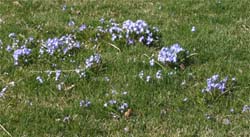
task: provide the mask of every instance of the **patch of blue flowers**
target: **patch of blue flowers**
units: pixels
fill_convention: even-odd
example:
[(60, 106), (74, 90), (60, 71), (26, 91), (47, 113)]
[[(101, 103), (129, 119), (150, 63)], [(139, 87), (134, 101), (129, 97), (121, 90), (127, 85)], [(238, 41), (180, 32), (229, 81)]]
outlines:
[(106, 21), (103, 19), (100, 20), (100, 21), (102, 25), (101, 26), (97, 26), (96, 28), (98, 32), (97, 35), (97, 40), (101, 34), (109, 34), (111, 37), (111, 41), (125, 41), (127, 45), (132, 45), (136, 43), (137, 42), (141, 43), (145, 45), (150, 46), (156, 43), (160, 40), (160, 35), (159, 30), (157, 27), (153, 27), (149, 26), (146, 22), (142, 20), (138, 20), (134, 22), (130, 20), (127, 20), (125, 21), (121, 24), (116, 23), (113, 19)]
[(222, 79), (219, 78), (221, 77), (217, 74), (215, 75), (214, 75), (211, 77), (207, 79), (207, 85), (203, 90), (202, 88), (202, 93), (206, 93), (215, 91), (217, 90), (221, 92), (222, 93), (226, 92), (227, 90), (231, 90), (231, 87), (232, 89), (234, 85), (235, 87), (236, 79), (234, 78), (232, 78), (230, 82), (228, 77), (226, 77)]
[(42, 45), (39, 52), (41, 56), (45, 52), (46, 52), (50, 55), (54, 55), (57, 52), (65, 54), (69, 51), (73, 49), (74, 48), (80, 48), (80, 44), (81, 45), (79, 41), (75, 40), (76, 39), (74, 35), (70, 34), (66, 34), (68, 35), (65, 35), (59, 38), (56, 37), (51, 39), (51, 38), (48, 39), (44, 42), (42, 42)]
[(177, 61), (181, 60), (179, 59), (178, 58), (178, 53), (180, 53), (180, 52), (185, 50), (179, 45), (179, 44), (175, 44), (170, 47), (163, 47), (160, 51), (158, 55), (158, 61), (164, 64), (173, 63), (177, 63)]

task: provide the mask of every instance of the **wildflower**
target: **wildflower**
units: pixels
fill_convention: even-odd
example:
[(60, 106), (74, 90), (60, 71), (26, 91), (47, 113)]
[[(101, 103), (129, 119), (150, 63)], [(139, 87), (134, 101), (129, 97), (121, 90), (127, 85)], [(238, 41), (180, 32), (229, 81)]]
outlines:
[(45, 50), (48, 54), (53, 55), (56, 51), (60, 52), (61, 51), (65, 54), (70, 50), (74, 48), (80, 48), (80, 42), (75, 40), (75, 36), (70, 34), (68, 35), (66, 35), (59, 38), (55, 37), (56, 38), (50, 38), (46, 40), (46, 41), (41, 44), (43, 45), (40, 49), (39, 53), (42, 54), (43, 54)]
[(156, 76), (157, 79), (161, 79), (162, 77), (162, 70), (158, 70), (155, 76)]
[(154, 59), (152, 59), (149, 61), (150, 65), (150, 66), (154, 66), (155, 62), (154, 64)]
[(149, 82), (151, 78), (152, 77), (148, 75), (146, 78), (146, 82)]
[(14, 37), (15, 39), (16, 35), (15, 33), (10, 33), (8, 36), (8, 37), (13, 39)]
[(43, 83), (43, 79), (39, 76), (35, 79), (41, 84)]
[(144, 73), (142, 70), (139, 74), (139, 78), (143, 79)]
[(84, 71), (80, 73), (80, 78), (85, 77), (86, 77), (86, 72)]
[(8, 86), (6, 86), (1, 90), (0, 94), (0, 98), (3, 97), (8, 88)]
[(118, 102), (115, 100), (109, 100), (109, 104), (112, 105), (116, 104)]
[(205, 92), (210, 92), (216, 89), (220, 90), (222, 93), (225, 92), (226, 88), (226, 84), (227, 84), (228, 77), (226, 77), (222, 80), (219, 80), (219, 75), (216, 75), (212, 76), (213, 77), (207, 79), (207, 87), (201, 91), (204, 93)]
[(177, 44), (175, 44), (173, 45), (169, 48), (167, 47), (163, 47), (159, 53), (158, 56), (158, 61), (159, 61), (165, 64), (168, 63), (176, 63), (178, 59), (177, 56), (177, 54), (180, 52), (185, 50), (179, 46), (181, 45)]
[(108, 103), (104, 103), (104, 107), (107, 107), (108, 105)]
[(72, 19), (70, 22), (69, 20), (68, 26), (70, 26), (70, 27), (75, 25), (75, 23)]
[(15, 50), (13, 54), (14, 62), (15, 65), (18, 65), (18, 61), (20, 56), (29, 55), (31, 53), (31, 49), (29, 49), (25, 47), (21, 47), (20, 49)]
[(129, 127), (125, 127), (124, 130), (124, 132), (129, 132)]
[(6, 51), (11, 52), (13, 49), (9, 44), (6, 48)]
[(104, 76), (104, 80), (107, 82), (108, 82), (110, 81), (109, 77), (106, 76), (105, 78)]
[(83, 101), (85, 100), (81, 100), (80, 103), (80, 107), (84, 107), (82, 106), (87, 107), (89, 107), (91, 104), (92, 103), (88, 100)]
[(60, 92), (62, 89), (62, 84), (61, 83), (57, 85), (57, 88)]
[(101, 21), (99, 22), (103, 24), (105, 20), (103, 19), (105, 18), (102, 18), (98, 21)]
[(231, 107), (230, 112), (233, 113), (234, 111), (233, 107), (232, 109)]
[(116, 90), (112, 90), (111, 93), (111, 94), (116, 95), (117, 93), (117, 91)]
[(89, 58), (88, 57), (85, 61), (86, 68), (89, 68), (93, 66), (91, 65), (98, 64), (101, 62), (101, 58), (100, 54), (93, 54), (95, 55), (91, 55)]
[(250, 106), (246, 105), (244, 105), (242, 110), (242, 114), (244, 112), (250, 112)]
[(61, 70), (56, 70), (56, 75), (55, 79), (57, 82), (61, 74)]
[(122, 92), (122, 95), (127, 95), (128, 93), (129, 92), (126, 91)]
[(79, 31), (82, 31), (88, 28), (87, 27), (85, 24), (83, 24), (79, 27)]
[(63, 120), (63, 122), (69, 122), (70, 118), (70, 116), (65, 116)]
[(118, 110), (119, 109), (122, 114), (125, 110), (126, 109), (128, 108), (128, 104), (127, 103), (123, 103), (119, 106)]
[(191, 31), (194, 32), (196, 31), (195, 25), (194, 27), (193, 25)]
[(129, 38), (127, 40), (127, 44), (130, 45), (134, 44), (135, 43), (133, 39)]
[(62, 8), (63, 11), (65, 11), (67, 7), (66, 5), (63, 5)]

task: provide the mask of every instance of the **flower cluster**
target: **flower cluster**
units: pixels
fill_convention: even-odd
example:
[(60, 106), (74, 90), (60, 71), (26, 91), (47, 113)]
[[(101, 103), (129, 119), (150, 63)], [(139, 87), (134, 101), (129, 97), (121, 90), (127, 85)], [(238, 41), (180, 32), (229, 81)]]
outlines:
[[(97, 28), (98, 32), (103, 33), (109, 33), (111, 36), (111, 40), (114, 41), (119, 40), (123, 38), (125, 38), (127, 44), (130, 45), (135, 44), (136, 41), (142, 43), (146, 45), (151, 45), (155, 42), (159, 40), (160, 38), (159, 33), (158, 35), (159, 29), (156, 27), (150, 27), (146, 22), (142, 20), (138, 20), (134, 22), (130, 20), (127, 20), (122, 23), (122, 25), (121, 25), (117, 23), (113, 20), (111, 19), (105, 28), (105, 26), (98, 26)], [(104, 25), (105, 21), (103, 18), (100, 22)]]
[(46, 52), (50, 55), (54, 55), (56, 51), (57, 52), (63, 52), (63, 54), (65, 54), (70, 50), (74, 48), (80, 48), (80, 42), (75, 40), (75, 36), (71, 34), (70, 34), (63, 36), (59, 38), (56, 37), (51, 39), (50, 37), (47, 41), (43, 42), (42, 43), (42, 47), (40, 49), (40, 54), (44, 54), (44, 52)]
[(162, 77), (162, 70), (158, 70), (155, 75), (154, 77), (149, 76), (151, 75), (144, 76), (144, 71), (142, 71), (144, 70), (140, 71), (138, 75), (140, 79), (144, 80), (144, 78), (146, 82), (150, 82), (152, 78), (156, 77), (154, 78), (156, 79), (160, 80), (158, 79), (162, 79), (163, 75)]
[(25, 56), (27, 56), (31, 54), (31, 49), (27, 48), (24, 46), (23, 45), (20, 49), (16, 49), (13, 54), (14, 62), (15, 65), (18, 65), (18, 61), (20, 57)]
[(244, 105), (242, 111), (243, 112), (250, 112), (250, 106), (248, 105)]
[[(127, 94), (127, 92), (125, 91), (121, 93), (119, 93), (115, 90), (112, 90), (111, 94), (112, 98), (113, 99), (109, 99), (106, 103), (105, 102), (103, 106), (106, 108), (112, 108), (120, 112), (120, 113), (124, 113), (128, 108), (129, 107), (128, 103), (124, 102), (125, 101), (121, 99), (121, 98), (126, 96)], [(109, 96), (108, 92), (106, 95), (107, 96)], [(117, 99), (114, 99), (115, 98)]]
[[(225, 78), (221, 80), (219, 77), (219, 75), (215, 74), (217, 75), (214, 75), (210, 78), (207, 79), (207, 85), (203, 90), (202, 88), (202, 93), (210, 92), (215, 90), (219, 90), (222, 94), (223, 93), (227, 90), (228, 81), (228, 77), (225, 77)], [(235, 78), (232, 78), (233, 83), (235, 80)]]
[(85, 60), (86, 69), (87, 68), (91, 68), (94, 64), (98, 64), (101, 63), (101, 55), (96, 53), (97, 54), (92, 55), (88, 58)]
[(178, 44), (175, 44), (170, 47), (163, 47), (160, 51), (158, 55), (158, 61), (164, 64), (171, 63), (177, 63), (179, 61), (178, 54), (180, 52), (185, 50)]
[(80, 103), (80, 107), (90, 107), (91, 103), (89, 100), (81, 100)]

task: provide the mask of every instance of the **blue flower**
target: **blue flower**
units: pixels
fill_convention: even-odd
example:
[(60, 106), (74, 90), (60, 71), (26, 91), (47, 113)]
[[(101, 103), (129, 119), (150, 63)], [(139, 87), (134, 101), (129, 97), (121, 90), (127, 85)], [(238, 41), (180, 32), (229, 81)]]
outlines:
[(101, 21), (99, 22), (103, 24), (105, 20), (106, 19), (102, 18), (98, 21)]
[(91, 65), (98, 64), (101, 62), (101, 58), (100, 54), (95, 53), (97, 54), (92, 55), (88, 58), (85, 60), (86, 69), (87, 68), (89, 68), (93, 66)]
[(163, 78), (162, 77), (162, 70), (158, 70), (156, 74), (156, 78), (159, 79)]
[(15, 50), (13, 54), (14, 62), (15, 65), (18, 65), (18, 61), (20, 56), (23, 56), (31, 54), (31, 49), (29, 49), (25, 47), (21, 47), (20, 49)]
[(80, 103), (80, 107), (84, 107), (82, 106), (86, 107), (90, 107), (91, 103), (89, 100), (81, 100)]
[(79, 27), (79, 31), (82, 31), (88, 28), (87, 27), (85, 24), (83, 24)]
[(219, 79), (219, 75), (215, 74), (217, 75), (214, 75), (210, 78), (207, 79), (207, 87), (202, 90), (202, 93), (209, 92), (210, 92), (217, 89), (222, 92), (222, 93), (226, 91), (226, 87), (228, 79), (228, 77), (225, 77), (225, 78), (221, 80)]
[(156, 61), (152, 58), (151, 60), (150, 58), (149, 64), (150, 62), (150, 66), (154, 66), (155, 62)]
[(57, 82), (61, 74), (61, 70), (56, 70), (56, 75), (55, 79)]
[(66, 35), (59, 38), (56, 37), (51, 39), (52, 38), (47, 39), (47, 41), (43, 42), (42, 45), (43, 45), (40, 49), (39, 54), (40, 52), (40, 55), (44, 53), (45, 50), (48, 54), (53, 55), (56, 53), (54, 52), (63, 52), (65, 54), (70, 50), (74, 48), (80, 48), (80, 42), (75, 40), (75, 36), (71, 34), (68, 35)]
[(75, 23), (72, 19), (70, 22), (69, 20), (68, 26), (70, 26), (70, 27), (75, 25)]
[(178, 59), (177, 54), (182, 51), (184, 51), (184, 49), (179, 46), (181, 45), (177, 44), (172, 45), (169, 49), (169, 47), (163, 47), (159, 53), (158, 56), (158, 61), (164, 63), (162, 64), (171, 63), (176, 63)]
[(246, 105), (244, 105), (242, 110), (242, 114), (244, 112), (250, 112), (250, 106)]

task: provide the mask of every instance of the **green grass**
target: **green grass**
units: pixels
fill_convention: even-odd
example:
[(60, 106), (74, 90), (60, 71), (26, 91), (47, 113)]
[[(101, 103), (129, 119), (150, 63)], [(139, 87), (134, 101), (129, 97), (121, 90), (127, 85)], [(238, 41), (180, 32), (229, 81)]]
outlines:
[[(6, 130), (0, 129), (0, 136), (8, 136), (7, 131), (13, 136), (135, 136), (151, 136), (155, 137), (162, 136), (249, 136), (249, 113), (241, 113), (243, 105), (250, 105), (249, 83), (250, 75), (249, 71), (250, 47), (250, 15), (249, 0), (234, 1), (226, 0), (199, 1), (195, 0), (131, 0), (127, 1), (107, 0), (100, 1), (96, 0), (18, 0), (14, 2), (9, 0), (2, 0), (0, 6), (0, 38), (3, 42), (4, 49), (0, 50), (0, 89), (7, 85), (10, 81), (15, 81), (15, 86), (8, 89), (4, 97), (0, 99), (0, 123)], [(49, 62), (56, 62), (58, 69), (66, 70), (75, 69), (79, 64), (83, 64), (85, 59), (97, 50), (92, 48), (95, 44), (89, 43), (86, 39), (81, 38), (89, 48), (84, 48), (72, 57), (77, 63), (62, 62), (59, 58), (53, 58), (36, 61), (29, 65), (13, 66), (13, 55), (4, 50), (11, 42), (7, 35), (12, 32), (27, 37), (32, 36), (37, 39), (44, 39), (56, 37), (71, 33), (72, 28), (67, 26), (70, 20), (74, 20), (77, 27), (83, 23), (96, 26), (102, 16), (106, 19), (112, 18), (121, 23), (128, 19), (134, 20), (141, 19), (154, 26), (158, 26), (162, 34), (162, 46), (168, 46), (178, 42), (186, 49), (193, 53), (199, 53), (193, 59), (193, 63), (184, 70), (177, 70), (176, 75), (168, 76), (166, 74), (175, 70), (166, 67), (164, 80), (147, 82), (138, 78), (139, 72), (143, 70), (146, 74), (154, 76), (158, 69), (162, 69), (158, 66), (150, 67), (147, 58), (143, 54), (157, 54), (161, 47), (147, 47), (140, 44), (134, 46), (116, 45), (122, 50), (119, 52), (105, 42), (98, 43), (98, 52), (104, 57), (101, 69), (93, 71), (89, 79), (81, 79), (74, 73), (64, 73), (59, 80), (64, 82), (66, 87), (75, 86), (68, 90), (58, 91), (55, 86), (60, 82), (55, 82), (53, 78), (47, 80), (41, 85), (35, 80), (38, 75), (45, 77), (47, 74), (33, 73), (31, 71), (45, 71), (49, 69), (54, 69)], [(232, 95), (226, 95), (213, 102), (206, 103), (201, 90), (206, 84), (206, 79), (215, 74), (223, 76), (237, 77), (237, 86)], [(127, 102), (134, 113), (127, 119), (115, 109), (104, 108), (103, 104), (112, 98)], [(127, 91), (129, 95), (123, 96), (105, 96), (113, 90), (118, 92)], [(89, 108), (80, 107), (79, 102), (86, 99), (90, 100), (92, 104)], [(70, 115), (70, 120), (63, 123), (63, 118)], [(62, 5), (67, 4), (67, 10), (62, 12)], [(231, 120), (229, 125), (224, 124), (225, 119)], [(111, 112), (117, 114), (119, 118), (113, 118)], [(192, 25), (196, 27), (196, 32), (191, 32)], [(103, 77), (109, 77), (110, 81), (106, 82)], [(233, 113), (229, 112), (232, 107), (236, 111)], [(207, 119), (206, 114), (210, 115), (212, 119)], [(123, 131), (125, 127), (129, 128), (128, 132)], [(186, 84), (182, 87), (181, 83), (185, 80)], [(183, 98), (189, 98), (185, 103)]]

